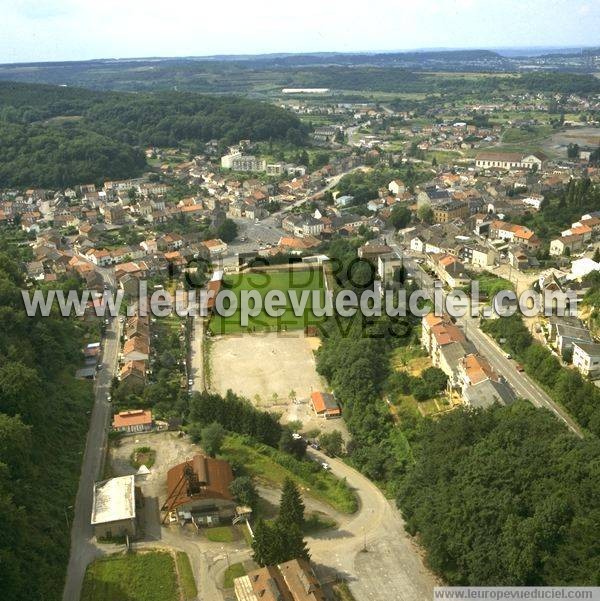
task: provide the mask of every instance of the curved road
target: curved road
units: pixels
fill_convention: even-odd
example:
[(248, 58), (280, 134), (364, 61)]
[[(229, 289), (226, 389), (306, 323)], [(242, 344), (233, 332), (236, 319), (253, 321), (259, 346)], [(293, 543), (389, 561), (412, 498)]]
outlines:
[(433, 589), (437, 584), (436, 578), (424, 565), (419, 548), (404, 529), (404, 522), (398, 510), (370, 480), (343, 462), (310, 449), (308, 454), (330, 464), (332, 473), (339, 478), (345, 478), (349, 486), (353, 488), (358, 497), (360, 505), (357, 513), (339, 520), (338, 529), (308, 538), (308, 544), (312, 558), (318, 566), (330, 567), (346, 578), (351, 590), (358, 601), (430, 601), (433, 597)]

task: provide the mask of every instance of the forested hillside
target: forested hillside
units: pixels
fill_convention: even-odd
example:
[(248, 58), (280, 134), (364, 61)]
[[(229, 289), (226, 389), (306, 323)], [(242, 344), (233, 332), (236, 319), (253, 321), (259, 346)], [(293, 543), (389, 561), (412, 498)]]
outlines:
[(216, 139), (227, 145), (243, 139), (260, 140), (282, 140), (295, 144), (303, 144), (306, 139), (306, 128), (293, 114), (272, 105), (236, 97), (215, 97), (173, 92), (154, 94), (102, 93), (80, 89), (0, 81), (0, 187), (25, 186), (59, 187), (109, 178), (116, 179), (141, 174), (146, 164), (141, 148), (148, 146), (183, 146), (192, 153), (202, 151), (205, 141)]
[(4, 253), (0, 253), (0, 597), (4, 601), (20, 601), (25, 598), (38, 601), (54, 601), (61, 597), (69, 549), (69, 530), (65, 521), (72, 513), (89, 419), (87, 414), (92, 402), (91, 384), (75, 380), (72, 374), (80, 361), (81, 331), (74, 321), (57, 317), (28, 318), (22, 307), (21, 293), (22, 281), (20, 267)]
[(597, 585), (600, 580), (600, 552), (598, 548), (598, 525), (600, 521), (600, 444), (598, 439), (581, 440), (572, 435), (548, 412), (533, 408), (528, 402), (520, 401), (508, 408), (496, 407), (482, 412), (457, 411), (437, 420), (424, 422), (416, 442), (412, 445), (415, 461), (401, 485), (399, 501), (410, 531), (419, 533), (431, 566), (451, 584), (487, 586), (494, 585)]

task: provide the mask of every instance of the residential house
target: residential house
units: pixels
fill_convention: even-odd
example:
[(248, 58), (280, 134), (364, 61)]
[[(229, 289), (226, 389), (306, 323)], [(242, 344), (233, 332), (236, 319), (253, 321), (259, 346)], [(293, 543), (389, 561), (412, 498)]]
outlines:
[(146, 380), (146, 361), (128, 361), (121, 367), (119, 378), (119, 388), (121, 389), (126, 388), (129, 393), (133, 393), (140, 392), (144, 388)]
[(584, 239), (582, 235), (570, 235), (566, 236), (562, 236), (551, 241), (549, 252), (551, 256), (560, 256), (573, 254), (575, 252), (582, 249), (584, 245)]
[(123, 224), (125, 221), (125, 211), (122, 205), (116, 204), (112, 204), (104, 206), (104, 214), (105, 222), (109, 225), (114, 225)]
[(375, 241), (370, 241), (358, 248), (357, 253), (359, 258), (371, 261), (376, 262), (379, 257), (384, 255), (388, 255), (392, 252), (392, 248), (385, 244), (379, 243)]
[(600, 344), (594, 343), (574, 342), (572, 348), (573, 348), (572, 363), (584, 376), (593, 378), (599, 376), (600, 376)]
[(520, 245), (527, 249), (535, 249), (540, 246), (540, 242), (533, 231), (526, 227), (498, 220), (494, 220), (490, 225), (489, 232), (490, 239), (499, 239)]
[(228, 246), (226, 243), (219, 239), (213, 239), (202, 242), (202, 246), (207, 249), (211, 258), (219, 257), (223, 255), (227, 252)]
[(332, 394), (318, 391), (313, 391), (311, 394), (311, 402), (312, 408), (316, 416), (328, 419), (341, 417), (341, 410), (337, 402)]
[(398, 179), (394, 179), (388, 184), (388, 188), (389, 192), (396, 196), (400, 196), (406, 192), (406, 188), (405, 183)]
[(149, 340), (143, 336), (137, 336), (127, 340), (123, 346), (122, 359), (124, 362), (135, 361), (148, 361), (150, 352), (149, 344)]
[(471, 263), (476, 266), (483, 269), (489, 266), (494, 265), (496, 253), (490, 248), (486, 247), (482, 245), (475, 245), (471, 247)]
[(442, 281), (451, 288), (462, 288), (468, 285), (470, 281), (464, 266), (456, 257), (448, 255), (440, 255), (435, 254), (428, 256), (437, 274)]
[(461, 385), (461, 393), (466, 404), (471, 407), (482, 408), (488, 407), (496, 402), (505, 405), (512, 403), (516, 397), (510, 388), (494, 370), (486, 359), (480, 355), (473, 353), (460, 359), (458, 365), (459, 377)]
[(291, 214), (282, 219), (282, 227), (285, 231), (289, 232), (298, 237), (311, 236), (319, 236), (324, 228), (324, 224), (321, 220), (317, 219), (311, 215), (305, 214)]
[(136, 409), (136, 410), (121, 411), (113, 416), (113, 421), (112, 426), (114, 431), (133, 433), (138, 432), (149, 431), (152, 429), (153, 421), (151, 410)]
[(568, 325), (558, 323), (555, 327), (556, 329), (556, 347), (561, 356), (573, 349), (573, 343), (581, 343), (588, 344), (594, 342), (592, 336), (587, 328)]
[(234, 590), (237, 601), (325, 601), (326, 597), (323, 589), (309, 562), (303, 559), (294, 559), (278, 565), (262, 567), (234, 580)]
[(90, 249), (86, 254), (86, 258), (91, 261), (94, 265), (101, 266), (107, 266), (112, 264), (113, 260), (110, 252), (105, 249)]

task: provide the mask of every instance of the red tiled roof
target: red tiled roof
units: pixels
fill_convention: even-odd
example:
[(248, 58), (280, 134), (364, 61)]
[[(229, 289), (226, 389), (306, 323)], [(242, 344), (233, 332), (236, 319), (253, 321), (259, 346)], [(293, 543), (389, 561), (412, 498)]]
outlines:
[(151, 410), (143, 410), (134, 410), (124, 411), (114, 415), (113, 418), (113, 427), (118, 428), (130, 426), (144, 425), (148, 425), (152, 423), (152, 414)]

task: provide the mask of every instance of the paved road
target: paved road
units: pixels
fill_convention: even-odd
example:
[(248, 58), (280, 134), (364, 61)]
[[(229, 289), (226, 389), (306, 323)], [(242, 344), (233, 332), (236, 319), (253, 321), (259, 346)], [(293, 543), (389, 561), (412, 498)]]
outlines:
[[(113, 318), (107, 329), (103, 344), (102, 361), (104, 368), (98, 373), (95, 383), (95, 400), (92, 412), (74, 511), (71, 533), (71, 542), (70, 555), (63, 594), (63, 601), (78, 601), (86, 567), (99, 553), (93, 542), (93, 530), (90, 523), (94, 482), (101, 477), (102, 466), (107, 435), (107, 427), (111, 413), (111, 406), (106, 400), (113, 377), (116, 373), (119, 347), (120, 325), (118, 318)], [(106, 269), (99, 269), (106, 283), (115, 288), (114, 271)]]
[[(238, 227), (238, 239), (230, 243), (225, 263), (229, 263), (231, 258), (237, 253), (256, 251), (260, 248), (269, 244), (273, 246), (277, 245), (281, 237), (291, 236), (290, 232), (285, 232), (280, 225), (282, 219), (291, 211), (316, 198), (335, 187), (344, 175), (363, 168), (359, 166), (330, 178), (325, 186), (313, 193), (293, 203), (285, 205), (280, 211), (273, 213), (266, 218), (257, 222), (241, 218), (233, 218)], [(246, 242), (241, 242), (239, 238), (246, 238)]]
[[(577, 424), (534, 380), (524, 373), (517, 371), (515, 361), (507, 358), (502, 348), (491, 338), (481, 331), (478, 318), (472, 318), (469, 314), (456, 320), (457, 324), (461, 326), (469, 340), (474, 344), (480, 354), (486, 358), (497, 373), (503, 376), (518, 396), (528, 400), (535, 406), (544, 408), (550, 411), (573, 432), (580, 437), (583, 437), (583, 433)], [(431, 292), (433, 288), (433, 278), (424, 272), (415, 262), (414, 258), (406, 254), (396, 245), (391, 245), (396, 252), (403, 255), (405, 265), (409, 274), (413, 275), (422, 288)]]
[[(355, 490), (360, 502), (359, 511), (350, 516), (332, 510), (329, 506), (309, 498), (304, 498), (307, 510), (319, 510), (333, 517), (338, 523), (337, 529), (306, 537), (311, 557), (322, 580), (327, 581), (339, 575), (346, 579), (357, 601), (430, 601), (433, 596), (433, 588), (437, 583), (436, 578), (423, 564), (419, 549), (405, 531), (403, 518), (395, 507), (372, 482), (341, 461), (329, 457), (310, 449), (309, 455), (329, 463), (334, 474), (340, 478), (346, 478), (347, 483)], [(216, 544), (199, 544), (194, 541), (182, 541), (178, 536), (170, 540), (164, 533), (162, 540), (189, 552), (195, 574), (199, 576), (200, 600), (211, 601), (219, 598), (218, 587), (228, 563), (250, 559), (252, 550), (235, 548), (228, 544), (221, 552), (215, 552)], [(271, 503), (278, 504), (280, 491), (260, 487), (260, 495)]]
[(327, 568), (333, 568), (346, 579), (356, 599), (360, 601), (430, 601), (433, 597), (433, 588), (436, 584), (436, 578), (424, 565), (418, 547), (405, 531), (403, 519), (396, 508), (370, 480), (340, 460), (330, 458), (309, 448), (309, 455), (328, 462), (334, 475), (340, 478), (345, 478), (349, 486), (353, 488), (359, 499), (359, 511), (352, 516), (336, 515), (339, 526), (337, 530), (308, 538), (308, 544), (312, 557), (321, 573), (327, 573)]

